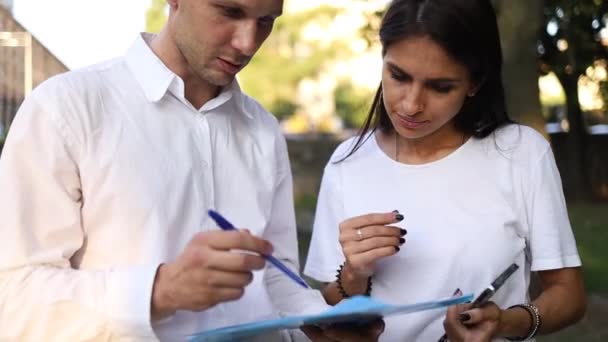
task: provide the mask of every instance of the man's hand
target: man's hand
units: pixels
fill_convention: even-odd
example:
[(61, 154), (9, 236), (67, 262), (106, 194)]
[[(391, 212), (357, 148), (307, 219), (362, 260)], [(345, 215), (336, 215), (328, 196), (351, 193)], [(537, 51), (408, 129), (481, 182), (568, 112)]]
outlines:
[[(253, 278), (252, 271), (262, 269), (265, 264), (265, 259), (258, 254), (272, 254), (272, 245), (267, 241), (253, 236), (246, 230), (238, 231), (218, 231), (199, 233), (190, 241), (180, 256), (173, 262), (162, 264), (157, 271), (153, 289), (151, 311), (153, 321), (172, 315), (177, 310), (201, 311), (214, 306), (219, 303), (238, 299), (243, 295), (245, 286), (249, 284)], [(230, 250), (238, 250), (256, 253), (252, 254)]]
[(365, 325), (357, 326), (336, 325), (328, 327), (324, 329), (311, 325), (302, 327), (301, 330), (314, 342), (327, 342), (331, 341), (342, 342), (373, 342), (378, 341), (378, 339), (384, 330), (385, 324), (381, 318)]

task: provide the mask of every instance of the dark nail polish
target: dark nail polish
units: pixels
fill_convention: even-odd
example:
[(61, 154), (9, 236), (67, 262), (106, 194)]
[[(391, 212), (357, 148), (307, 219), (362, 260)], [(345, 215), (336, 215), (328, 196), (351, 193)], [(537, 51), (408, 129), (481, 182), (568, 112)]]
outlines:
[(397, 210), (393, 210), (392, 213), (397, 214), (399, 214), (399, 211)]
[(453, 294), (452, 296), (456, 296), (461, 294), (461, 291), (458, 287)]
[(471, 318), (470, 314), (466, 313), (462, 313), (459, 315), (459, 319), (461, 322), (465, 322), (470, 320)]
[(399, 241), (401, 245), (405, 243), (405, 239), (404, 238), (400, 238)]
[(400, 250), (401, 249), (397, 246), (394, 246), (395, 249), (398, 253)]
[(407, 234), (407, 230), (403, 229), (400, 229), (400, 233), (402, 237), (403, 236)]
[(397, 214), (396, 213), (395, 218), (397, 221), (402, 221), (404, 218), (405, 217), (401, 214)]

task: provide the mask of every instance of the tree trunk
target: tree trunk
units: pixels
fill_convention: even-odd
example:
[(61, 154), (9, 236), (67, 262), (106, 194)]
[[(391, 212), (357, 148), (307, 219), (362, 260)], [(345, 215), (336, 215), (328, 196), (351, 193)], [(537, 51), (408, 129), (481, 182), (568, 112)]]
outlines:
[(588, 155), (587, 132), (583, 118), (578, 95), (578, 75), (559, 74), (558, 77), (565, 93), (567, 105), (567, 117), (569, 125), (569, 130), (566, 141), (566, 154), (568, 162), (563, 164), (561, 171), (566, 195), (569, 199), (578, 201), (591, 199), (591, 190), (588, 171)]
[(516, 0), (496, 0), (494, 2), (497, 13), (504, 58), (503, 78), (505, 85), (507, 107), (510, 117), (518, 122), (534, 128), (546, 136), (545, 123), (541, 110), (538, 83), (538, 58), (536, 49), (539, 31), (542, 25), (542, 1)]

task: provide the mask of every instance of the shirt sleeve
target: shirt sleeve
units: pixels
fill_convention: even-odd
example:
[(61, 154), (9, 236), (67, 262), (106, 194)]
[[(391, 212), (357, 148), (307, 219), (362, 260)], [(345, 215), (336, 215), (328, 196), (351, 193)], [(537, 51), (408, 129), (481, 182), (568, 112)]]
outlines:
[[(299, 262), (296, 226), (293, 199), (293, 184), (285, 139), (279, 133), (277, 138), (278, 162), (278, 180), (272, 205), (271, 214), (268, 227), (265, 232), (265, 237), (274, 245), (274, 255), (293, 271), (299, 274)], [(329, 308), (320, 292), (313, 289), (305, 289), (288, 277), (275, 267), (269, 264), (264, 276), (270, 298), (274, 305), (283, 316), (316, 314)]]
[(547, 145), (546, 149), (532, 171), (530, 192), (527, 207), (529, 228), (528, 245), (531, 257), (531, 271), (537, 271), (581, 266), (581, 263), (569, 219), (562, 187), (561, 179), (554, 158), (551, 148)]
[(304, 273), (309, 276), (321, 282), (330, 282), (335, 280), (336, 272), (339, 266), (345, 259), (339, 241), (339, 225), (344, 219), (344, 207), (340, 173), (340, 164), (334, 164), (331, 160), (325, 168), (318, 197), (312, 235)]
[(157, 265), (126, 266), (106, 269), (78, 270), (73, 258), (81, 248), (86, 247), (86, 232), (82, 225), (80, 211), (83, 201), (77, 160), (84, 143), (71, 138), (70, 129), (75, 126), (52, 110), (53, 96), (38, 88), (22, 105), (11, 127), (0, 161), (0, 264), (0, 341), (30, 341), (59, 340), (64, 341), (108, 339), (126, 337), (138, 337), (149, 340), (155, 336), (150, 325), (150, 298)]

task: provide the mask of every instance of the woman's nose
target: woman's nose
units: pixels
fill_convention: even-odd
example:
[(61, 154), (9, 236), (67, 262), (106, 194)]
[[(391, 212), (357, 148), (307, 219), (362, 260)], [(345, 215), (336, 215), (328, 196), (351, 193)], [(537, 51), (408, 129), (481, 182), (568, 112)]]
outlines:
[(405, 97), (401, 103), (404, 114), (410, 115), (414, 115), (419, 113), (423, 111), (425, 107), (422, 97), (421, 91), (419, 90), (412, 89)]

